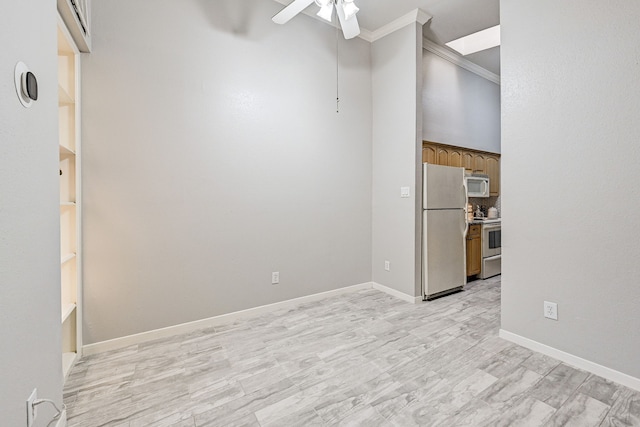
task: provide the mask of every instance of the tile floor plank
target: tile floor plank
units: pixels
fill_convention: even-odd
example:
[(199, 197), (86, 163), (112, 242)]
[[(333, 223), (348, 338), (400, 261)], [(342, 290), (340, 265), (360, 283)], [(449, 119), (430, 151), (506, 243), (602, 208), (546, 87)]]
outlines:
[(413, 305), (373, 289), (335, 296), (204, 329), (85, 357), (71, 370), (63, 394), (67, 410), (69, 427), (132, 427), (143, 426), (166, 427), (363, 426), (506, 426), (565, 425), (640, 426), (640, 393), (498, 338), (500, 319), (500, 277), (469, 283), (464, 292)]

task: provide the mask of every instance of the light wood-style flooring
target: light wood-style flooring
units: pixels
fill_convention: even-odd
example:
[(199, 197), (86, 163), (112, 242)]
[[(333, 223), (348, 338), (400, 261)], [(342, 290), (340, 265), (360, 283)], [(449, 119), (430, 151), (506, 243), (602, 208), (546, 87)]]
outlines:
[(498, 338), (500, 319), (500, 276), (469, 284), (464, 292), (415, 306), (373, 289), (345, 294), (213, 328), (83, 358), (72, 370), (64, 391), (69, 427), (206, 426), (511, 426), (640, 426), (640, 393)]

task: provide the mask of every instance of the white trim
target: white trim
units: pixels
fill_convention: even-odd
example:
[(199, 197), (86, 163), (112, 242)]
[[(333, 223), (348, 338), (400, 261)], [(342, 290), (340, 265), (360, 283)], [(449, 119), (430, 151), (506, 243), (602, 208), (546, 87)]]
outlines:
[(381, 291), (395, 297), (410, 303), (415, 304), (422, 302), (423, 299), (422, 296), (418, 296), (414, 297), (399, 291), (376, 282), (372, 282), (372, 287), (377, 290)]
[(372, 32), (369, 39), (365, 38), (365, 40), (372, 42), (376, 41), (408, 25), (416, 22), (423, 25), (433, 17), (420, 9), (416, 9), (403, 16), (387, 24)]
[(372, 42), (373, 38), (373, 33), (369, 30), (362, 28), (361, 27), (359, 36), (358, 37), (368, 42)]
[(83, 308), (83, 243), (83, 211), (82, 172), (83, 172), (82, 163), (82, 84), (81, 84), (82, 72), (81, 54), (74, 42), (73, 47), (75, 51), (75, 145), (75, 166), (76, 186), (75, 190), (76, 200), (76, 286), (76, 346), (77, 360), (82, 356), (83, 334), (83, 316), (84, 312)]
[(494, 83), (500, 86), (501, 79), (498, 75), (485, 69), (456, 53), (436, 44), (424, 37), (423, 40), (423, 48), (446, 60)]
[(342, 294), (354, 292), (365, 289), (370, 289), (374, 287), (372, 282), (364, 283), (315, 294), (301, 297), (230, 313), (158, 329), (82, 346), (82, 355), (90, 355), (106, 351), (118, 349), (137, 344), (161, 338), (165, 338), (179, 334), (192, 332), (197, 330), (231, 322), (235, 320), (250, 317), (299, 304), (320, 300), (329, 297)]
[(640, 379), (631, 376), (588, 360), (576, 356), (538, 342), (504, 330), (500, 328), (499, 336), (504, 339), (532, 350), (549, 356), (576, 367), (582, 369), (633, 389), (640, 391)]
[(63, 409), (62, 413), (55, 425), (54, 427), (65, 427), (67, 426), (67, 422), (66, 409)]

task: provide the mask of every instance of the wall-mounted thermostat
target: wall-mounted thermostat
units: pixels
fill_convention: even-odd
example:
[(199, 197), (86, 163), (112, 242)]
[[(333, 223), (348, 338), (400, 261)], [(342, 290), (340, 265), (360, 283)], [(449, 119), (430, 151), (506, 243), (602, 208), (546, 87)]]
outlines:
[(38, 84), (35, 76), (23, 62), (17, 62), (15, 69), (15, 85), (17, 94), (20, 101), (24, 107), (29, 108), (34, 101), (38, 99)]

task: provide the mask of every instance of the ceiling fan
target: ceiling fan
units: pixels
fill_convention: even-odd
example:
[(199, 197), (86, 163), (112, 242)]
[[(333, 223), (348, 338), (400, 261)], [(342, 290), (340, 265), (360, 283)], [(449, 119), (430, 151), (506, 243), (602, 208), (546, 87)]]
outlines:
[(356, 15), (359, 9), (355, 4), (353, 0), (295, 0), (272, 18), (273, 22), (280, 24), (284, 24), (300, 13), (310, 5), (315, 2), (321, 9), (316, 15), (329, 22), (332, 22), (334, 8), (336, 10), (345, 39), (350, 39), (360, 35), (360, 30)]

